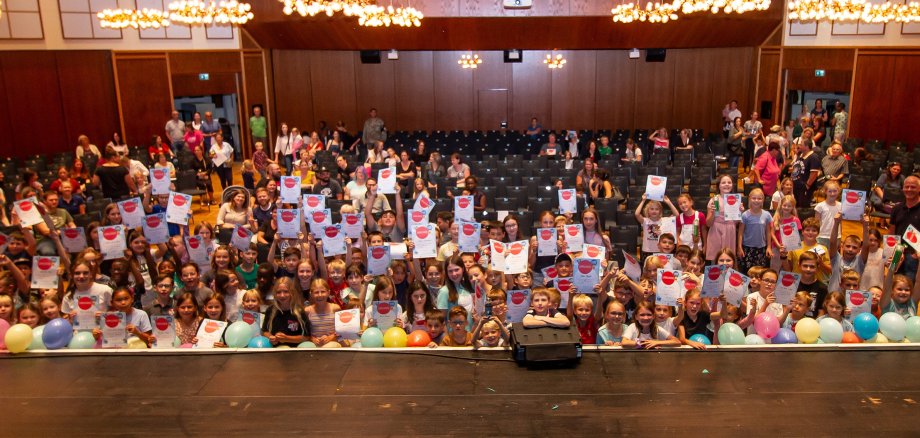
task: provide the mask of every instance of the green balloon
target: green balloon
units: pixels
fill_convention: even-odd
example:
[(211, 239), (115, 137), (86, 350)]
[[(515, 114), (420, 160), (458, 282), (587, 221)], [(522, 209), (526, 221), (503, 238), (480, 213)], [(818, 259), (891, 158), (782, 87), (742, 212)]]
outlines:
[(296, 347), (299, 348), (316, 348), (316, 346), (313, 342), (307, 341), (301, 343)]
[(743, 331), (737, 324), (731, 323), (725, 323), (720, 328), (718, 332), (719, 343), (723, 345), (745, 345), (745, 336)]
[(42, 340), (42, 336), (44, 328), (44, 326), (38, 326), (32, 330), (32, 341), (26, 350), (32, 351), (41, 350), (47, 350)]
[(75, 333), (68, 345), (68, 349), (91, 349), (95, 347), (96, 341), (91, 332), (85, 331), (81, 331), (76, 333)]
[(906, 337), (910, 342), (915, 343), (920, 342), (920, 316), (912, 316), (906, 320)]
[(243, 321), (236, 321), (229, 326), (226, 330), (224, 336), (228, 347), (233, 348), (243, 348), (248, 345), (253, 336), (252, 327), (247, 323)]

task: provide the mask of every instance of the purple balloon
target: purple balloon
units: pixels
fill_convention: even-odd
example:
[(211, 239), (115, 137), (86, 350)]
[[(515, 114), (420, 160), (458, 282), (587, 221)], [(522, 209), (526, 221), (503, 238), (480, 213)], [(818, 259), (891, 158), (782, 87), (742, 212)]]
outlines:
[(783, 328), (778, 331), (776, 335), (772, 340), (772, 344), (795, 344), (799, 342), (794, 332), (790, 329), (786, 328)]

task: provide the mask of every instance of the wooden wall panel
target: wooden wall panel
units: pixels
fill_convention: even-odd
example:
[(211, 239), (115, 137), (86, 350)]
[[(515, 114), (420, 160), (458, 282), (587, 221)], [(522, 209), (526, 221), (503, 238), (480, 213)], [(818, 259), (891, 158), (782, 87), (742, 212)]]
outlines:
[(9, 125), (12, 129), (4, 132), (16, 154), (20, 156), (52, 153), (75, 148), (76, 138), (69, 139), (66, 135), (65, 117), (61, 103), (61, 94), (57, 70), (55, 53), (48, 51), (34, 52), (6, 52), (2, 54), (2, 82), (6, 92), (6, 102), (1, 103), (7, 106), (9, 113)]
[(666, 125), (672, 114), (676, 65), (675, 56), (667, 56), (665, 62), (655, 63), (643, 62), (637, 63), (636, 102), (635, 110), (636, 116), (635, 127), (644, 128), (651, 128)]
[(485, 52), (476, 52), (484, 62), (473, 72), (474, 90), (506, 89), (510, 90), (512, 86), (512, 64), (503, 62), (503, 52), (497, 51), (489, 51)]
[(413, 51), (409, 52), (401, 52), (399, 61), (396, 65), (396, 110), (394, 127), (404, 130), (430, 130), (435, 129), (435, 113), (433, 53), (429, 51)]
[(897, 56), (894, 67), (894, 76), (890, 85), (897, 87), (895, 91), (888, 89), (885, 93), (891, 95), (891, 106), (887, 112), (889, 116), (889, 131), (886, 139), (894, 141), (905, 141), (915, 145), (920, 144), (920, 133), (914, 123), (918, 114), (917, 105), (917, 97), (920, 93), (920, 83), (917, 79), (920, 75), (920, 56)]
[(124, 138), (129, 145), (145, 144), (152, 134), (161, 132), (174, 105), (170, 91), (170, 81), (166, 57), (157, 55), (128, 55), (120, 56), (116, 54), (116, 78), (118, 86), (122, 119), (125, 127)]
[(778, 51), (763, 52), (760, 55), (760, 63), (758, 67), (758, 81), (756, 89), (756, 100), (754, 104), (759, 107), (762, 101), (767, 101), (772, 102), (774, 115), (772, 120), (776, 125), (776, 121), (782, 121), (782, 114), (781, 101), (779, 98), (779, 83), (778, 85), (780, 55)]
[(354, 52), (320, 51), (309, 51), (311, 65), (310, 74), (312, 88), (314, 120), (310, 126), (300, 126), (302, 132), (311, 130), (317, 125), (319, 120), (343, 120), (347, 125), (360, 129), (363, 123), (364, 118), (357, 118), (354, 57)]
[(697, 110), (710, 115), (705, 119), (711, 123), (702, 126), (713, 131), (721, 131), (721, 112), (725, 105), (732, 100), (737, 100), (741, 111), (746, 118), (754, 110), (759, 111), (759, 104), (753, 103), (753, 97), (754, 65), (755, 53), (753, 48), (723, 48), (719, 49), (708, 49), (704, 51), (712, 57), (709, 62), (713, 65), (712, 75), (708, 81), (712, 86), (712, 97), (709, 108), (701, 107)]
[[(277, 112), (274, 127), (279, 130), (281, 123), (287, 123), (291, 126), (314, 126), (314, 97), (312, 91), (311, 72), (312, 66), (309, 51), (273, 51), (272, 62), (274, 96), (275, 106)], [(354, 129), (354, 124), (347, 125)]]
[(57, 69), (61, 94), (60, 104), (64, 111), (67, 145), (76, 145), (76, 138), (82, 134), (88, 135), (94, 145), (102, 146), (110, 140), (114, 132), (120, 131), (120, 127), (112, 66), (112, 54), (107, 51), (56, 51)]
[(204, 81), (200, 80), (198, 74), (179, 74), (173, 73), (171, 76), (174, 97), (193, 96), (198, 96), (241, 93), (237, 84), (239, 73), (217, 72), (219, 73), (209, 73), (209, 80)]
[(786, 90), (805, 90), (817, 92), (833, 92), (848, 93), (850, 89), (852, 74), (852, 65), (847, 70), (825, 70), (826, 76), (822, 77), (815, 77), (815, 68), (795, 69), (788, 69), (786, 79)]
[(674, 56), (675, 66), (675, 81), (671, 123), (668, 128), (677, 128), (707, 126), (715, 113), (708, 111), (712, 106), (712, 90), (714, 86), (722, 87), (726, 84), (713, 84), (710, 80), (716, 68), (713, 64), (715, 56), (708, 51), (695, 49), (684, 51), (669, 51), (668, 56)]
[(874, 56), (870, 57), (860, 57), (856, 72), (856, 81), (852, 98), (850, 112), (852, 116), (850, 121), (849, 136), (867, 139), (874, 138), (883, 139), (887, 137), (888, 132), (888, 119), (890, 115), (892, 97), (888, 89), (894, 78), (894, 69), (896, 61), (893, 57), (883, 56)]
[(243, 79), (242, 83), (245, 90), (246, 101), (244, 105), (250, 115), (252, 105), (262, 105), (262, 114), (267, 120), (268, 135), (271, 137), (275, 130), (273, 125), (274, 121), (274, 117), (268, 97), (266, 93), (266, 73), (263, 62), (263, 53), (244, 53), (242, 58), (243, 64)]
[(192, 52), (171, 52), (168, 54), (170, 65), (170, 70), (173, 75), (182, 74), (196, 74), (207, 72), (212, 74), (217, 73), (227, 73), (238, 72), (242, 70), (240, 57), (238, 51), (196, 51)]
[(596, 115), (596, 51), (561, 51), (567, 62), (565, 67), (551, 72), (552, 78), (552, 118), (555, 129), (588, 129), (593, 128)]
[(460, 68), (457, 62), (462, 52), (447, 51), (447, 52), (434, 52), (434, 86), (435, 108), (435, 124), (438, 130), (465, 130), (476, 129), (477, 125), (476, 104), (474, 97), (472, 71)]
[[(5, 69), (3, 64), (4, 56), (0, 55), (0, 86), (0, 102), (0, 132), (8, 133), (12, 131), (10, 123), (11, 109), (9, 103), (7, 92), (7, 88), (4, 84), (2, 73)], [(17, 148), (10, 135), (0, 136), (0, 150), (4, 151), (0, 153), (0, 157), (5, 156), (20, 156), (25, 153), (21, 148)]]
[[(381, 64), (361, 64), (359, 52), (354, 52), (353, 64), (355, 69), (356, 107), (355, 120), (361, 123), (366, 119), (370, 108), (377, 108), (378, 116), (382, 118), (389, 124), (396, 123), (395, 66), (399, 61), (387, 60), (385, 54), (381, 53), (383, 59)], [(328, 126), (334, 126), (335, 120), (326, 119)], [(391, 131), (395, 126), (387, 126)]]
[(543, 63), (544, 52), (524, 51), (522, 62), (513, 64), (512, 90), (516, 90), (512, 97), (512, 119), (508, 125), (513, 129), (524, 130), (529, 124), (532, 117), (536, 117), (545, 128), (554, 128), (552, 117), (552, 93), (551, 72)]
[(856, 49), (848, 48), (784, 48), (782, 64), (784, 69), (807, 69), (848, 70), (852, 69)]
[(635, 122), (636, 88), (636, 76), (637, 66), (642, 60), (629, 59), (626, 51), (597, 51), (596, 74), (596, 127), (621, 128), (630, 128), (634, 126)]

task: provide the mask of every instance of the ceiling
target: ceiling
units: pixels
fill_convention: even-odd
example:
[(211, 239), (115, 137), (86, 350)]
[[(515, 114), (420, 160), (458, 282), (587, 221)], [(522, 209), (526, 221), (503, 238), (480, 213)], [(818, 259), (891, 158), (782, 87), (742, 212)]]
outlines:
[[(613, 23), (609, 12), (614, 3), (606, 0), (535, 0), (533, 9), (515, 11), (502, 9), (500, 0), (416, 0), (410, 3), (426, 14), (420, 28), (365, 28), (358, 25), (356, 18), (319, 16), (315, 17), (286, 16), (281, 12), (282, 4), (275, 0), (251, 0), (256, 19), (243, 26), (261, 47), (270, 49), (357, 50), (391, 49), (408, 50), (480, 50), (525, 49), (609, 49), (654, 48), (740, 47), (761, 45), (780, 24), (783, 17), (783, 2), (774, 0), (768, 11), (734, 15), (700, 13), (665, 24), (634, 23), (630, 24)], [(381, 4), (389, 4), (384, 0), (377, 0)]]

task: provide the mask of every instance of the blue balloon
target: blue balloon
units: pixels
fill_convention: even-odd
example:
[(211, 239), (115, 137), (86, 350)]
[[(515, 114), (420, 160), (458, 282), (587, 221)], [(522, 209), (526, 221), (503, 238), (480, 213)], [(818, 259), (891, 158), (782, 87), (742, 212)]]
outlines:
[(365, 330), (362, 334), (361, 339), (361, 343), (364, 348), (378, 348), (383, 347), (384, 343), (383, 337), (383, 333), (376, 327), (370, 327)]
[(703, 334), (695, 334), (689, 338), (689, 340), (707, 345), (711, 345), (711, 342), (709, 338)]
[(69, 321), (62, 318), (56, 318), (47, 323), (42, 333), (42, 340), (48, 350), (54, 350), (67, 347), (73, 336), (73, 328)]
[(853, 322), (854, 330), (858, 337), (864, 340), (872, 339), (879, 331), (879, 320), (872, 314), (867, 312), (857, 315)]
[(268, 338), (264, 336), (259, 336), (251, 339), (248, 344), (248, 348), (273, 348)]
[(794, 332), (790, 329), (786, 328), (782, 328), (772, 340), (772, 344), (795, 344), (799, 342)]

